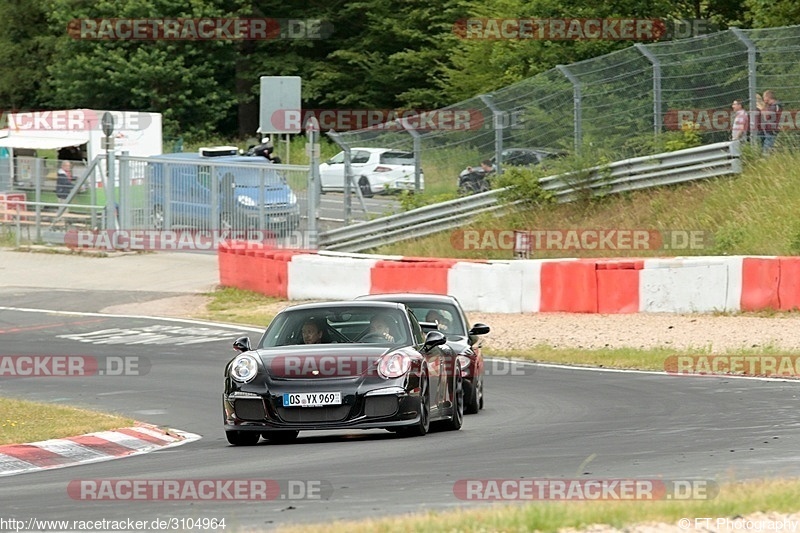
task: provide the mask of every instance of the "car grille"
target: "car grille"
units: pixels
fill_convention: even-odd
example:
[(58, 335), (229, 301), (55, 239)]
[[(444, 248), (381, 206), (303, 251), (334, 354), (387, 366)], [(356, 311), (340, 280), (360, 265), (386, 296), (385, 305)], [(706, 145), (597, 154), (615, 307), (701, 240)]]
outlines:
[(236, 399), (234, 402), (234, 408), (236, 415), (239, 419), (256, 421), (259, 420), (264, 420), (266, 417), (266, 413), (263, 402), (260, 398), (256, 399)]
[(289, 408), (277, 407), (278, 414), (284, 421), (289, 422), (307, 423), (316, 422), (331, 422), (344, 420), (350, 412), (351, 406), (347, 405), (323, 407), (305, 407)]
[(385, 396), (366, 397), (365, 413), (367, 417), (379, 417), (392, 415), (398, 410), (398, 400), (396, 395), (387, 395)]

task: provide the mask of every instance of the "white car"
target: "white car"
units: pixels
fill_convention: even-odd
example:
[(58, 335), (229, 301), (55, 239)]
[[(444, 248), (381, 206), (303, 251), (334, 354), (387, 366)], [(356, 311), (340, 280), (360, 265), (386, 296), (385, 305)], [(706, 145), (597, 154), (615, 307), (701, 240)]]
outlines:
[[(415, 190), (414, 160), (413, 153), (384, 148), (351, 148), (351, 170), (354, 180), (364, 197), (371, 197), (376, 194), (393, 190)], [(323, 192), (344, 190), (344, 153), (343, 151), (319, 166), (321, 187)], [(424, 176), (420, 171), (420, 189), (424, 191)]]

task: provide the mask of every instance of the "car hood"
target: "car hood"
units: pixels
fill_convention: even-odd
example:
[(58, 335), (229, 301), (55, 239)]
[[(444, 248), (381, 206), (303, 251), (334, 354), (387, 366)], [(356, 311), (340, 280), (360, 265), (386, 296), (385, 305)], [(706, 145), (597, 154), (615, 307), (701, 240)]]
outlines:
[(347, 344), (332, 344), (288, 346), (256, 350), (263, 367), (270, 377), (286, 379), (305, 379), (345, 377), (353, 377), (363, 375), (375, 375), (378, 361), (382, 356), (392, 351), (398, 347), (375, 344), (369, 345)]
[[(266, 184), (264, 188), (264, 201), (265, 205), (281, 203), (292, 203), (292, 191), (288, 186), (281, 184)], [(235, 196), (247, 196), (257, 203), (259, 198), (259, 187), (239, 185), (235, 185), (234, 190)]]

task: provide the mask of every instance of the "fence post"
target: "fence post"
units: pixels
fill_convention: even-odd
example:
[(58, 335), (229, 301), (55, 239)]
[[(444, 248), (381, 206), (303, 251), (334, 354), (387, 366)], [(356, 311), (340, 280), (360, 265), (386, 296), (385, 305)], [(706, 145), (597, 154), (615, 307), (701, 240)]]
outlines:
[(660, 61), (646, 46), (640, 43), (635, 43), (634, 45), (638, 51), (642, 53), (651, 63), (653, 67), (653, 112), (654, 136), (658, 137), (662, 130), (662, 78)]
[(729, 30), (747, 47), (748, 59), (748, 96), (750, 104), (749, 119), (750, 142), (754, 150), (758, 148), (756, 113), (755, 107), (757, 98), (756, 77), (757, 66), (756, 61), (757, 50), (755, 44), (744, 33), (740, 28), (733, 27)]
[(409, 124), (407, 118), (399, 119), (399, 121), (404, 130), (409, 133), (412, 137), (414, 161), (415, 185), (415, 193), (421, 193), (421, 142), (421, 135)]
[(343, 189), (344, 217), (345, 225), (349, 225), (352, 218), (351, 181), (351, 176), (352, 172), (351, 167), (351, 154), (349, 145), (342, 140), (340, 135), (332, 129), (328, 134), (335, 143), (343, 149), (344, 153), (344, 180)]
[(573, 85), (574, 115), (574, 146), (576, 154), (580, 154), (582, 142), (582, 115), (581, 111), (582, 103), (582, 96), (580, 82), (564, 65), (557, 65), (556, 67)]
[(119, 158), (120, 200), (119, 201), (119, 227), (122, 229), (131, 229), (132, 212), (132, 208), (130, 200), (130, 167), (129, 152), (122, 151)]
[(502, 161), (503, 139), (505, 124), (505, 113), (497, 108), (493, 100), (493, 95), (489, 94), (485, 94), (483, 95), (479, 95), (480, 100), (492, 111), (493, 119), (493, 127), (495, 134), (495, 147), (496, 175), (500, 175), (502, 172)]
[(307, 193), (308, 238), (306, 242), (307, 248), (316, 249), (318, 245), (318, 223), (317, 225), (320, 183), (319, 167), (320, 147), (319, 139), (320, 127), (317, 117), (310, 116), (305, 126), (306, 132), (307, 147), (309, 158), (309, 171)]

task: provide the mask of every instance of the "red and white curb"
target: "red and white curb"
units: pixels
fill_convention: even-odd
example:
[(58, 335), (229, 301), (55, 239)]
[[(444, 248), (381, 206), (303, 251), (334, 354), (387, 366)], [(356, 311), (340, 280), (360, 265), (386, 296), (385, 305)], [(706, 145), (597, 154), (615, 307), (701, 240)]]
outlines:
[(83, 435), (24, 444), (4, 445), (0, 446), (0, 476), (6, 476), (109, 460), (152, 452), (161, 449), (177, 446), (198, 440), (202, 436), (172, 429), (165, 430), (149, 425), (139, 425), (134, 427), (98, 432)]

